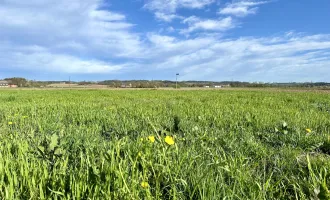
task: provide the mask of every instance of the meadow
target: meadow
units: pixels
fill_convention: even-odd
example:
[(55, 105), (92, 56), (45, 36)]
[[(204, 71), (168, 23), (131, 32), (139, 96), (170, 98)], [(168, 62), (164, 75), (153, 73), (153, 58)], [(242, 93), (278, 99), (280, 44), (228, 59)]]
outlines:
[(209, 200), (226, 199), (330, 199), (330, 156), (330, 94), (326, 93), (310, 92), (218, 90), (201, 91), (163, 90), (34, 90), (0, 90), (0, 199), (143, 199), (205, 199)]

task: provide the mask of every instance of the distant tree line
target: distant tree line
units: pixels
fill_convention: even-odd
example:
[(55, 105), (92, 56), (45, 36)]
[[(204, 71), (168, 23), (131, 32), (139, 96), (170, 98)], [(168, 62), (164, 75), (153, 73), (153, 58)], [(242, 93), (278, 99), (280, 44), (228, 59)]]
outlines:
[(28, 82), (25, 78), (15, 77), (11, 78), (5, 78), (4, 80), (8, 81), (9, 83), (13, 85), (17, 85), (19, 87), (25, 87), (27, 86), (27, 82)]
[[(167, 80), (155, 80), (151, 81), (147, 80), (106, 80), (97, 82), (89, 81), (82, 81), (78, 82), (72, 81), (44, 81), (28, 80), (24, 78), (18, 77), (11, 78), (7, 78), (3, 79), (19, 87), (46, 87), (51, 84), (75, 84), (83, 86), (84, 85), (105, 85), (109, 87), (118, 88), (153, 88), (172, 87), (176, 87), (176, 82)], [(178, 87), (212, 87), (219, 86), (242, 87), (254, 87), (258, 88), (262, 87), (264, 88), (268, 87), (295, 88), (309, 88), (314, 87), (328, 89), (326, 88), (330, 88), (330, 83), (324, 82), (318, 82), (312, 83), (313, 82), (300, 83), (296, 82), (286, 83), (268, 83), (256, 82), (252, 83), (248, 82), (230, 81), (223, 81), (219, 82), (211, 81), (178, 81)]]
[[(330, 87), (330, 83), (322, 82), (310, 83), (312, 82), (306, 83), (298, 83), (294, 82), (290, 83), (268, 83), (256, 82), (252, 83), (248, 82), (232, 81), (223, 81), (219, 82), (211, 81), (182, 81), (178, 82), (178, 87), (212, 87), (219, 86), (242, 87), (256, 87), (260, 88), (260, 87), (264, 88), (269, 87), (299, 87), (303, 88), (310, 87)], [(176, 81), (160, 80), (149, 81), (147, 80), (127, 80), (123, 81), (117, 80), (107, 80), (105, 81), (98, 82), (98, 84), (107, 85), (110, 87), (122, 87), (131, 85), (131, 87), (138, 88), (147, 88), (168, 87), (176, 87)]]

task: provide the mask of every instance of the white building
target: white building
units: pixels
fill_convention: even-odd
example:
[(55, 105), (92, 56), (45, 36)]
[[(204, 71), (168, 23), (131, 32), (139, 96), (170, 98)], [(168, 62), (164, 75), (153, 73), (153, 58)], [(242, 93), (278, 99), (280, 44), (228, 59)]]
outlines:
[(0, 88), (3, 87), (9, 87), (9, 82), (8, 81), (0, 80)]

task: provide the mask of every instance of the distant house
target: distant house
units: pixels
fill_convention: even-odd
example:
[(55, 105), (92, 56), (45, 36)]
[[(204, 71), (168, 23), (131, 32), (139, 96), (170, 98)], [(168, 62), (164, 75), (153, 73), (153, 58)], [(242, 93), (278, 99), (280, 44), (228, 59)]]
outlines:
[(230, 85), (215, 85), (214, 88), (223, 88), (230, 87)]
[(0, 87), (3, 87), (1, 88), (5, 87), (9, 87), (9, 82), (4, 80), (0, 80)]
[(4, 80), (0, 80), (0, 88), (10, 88), (8, 87), (13, 88), (17, 88), (18, 86), (13, 84), (9, 81)]
[(122, 83), (121, 88), (132, 88), (132, 84), (131, 83), (128, 85), (123, 84)]

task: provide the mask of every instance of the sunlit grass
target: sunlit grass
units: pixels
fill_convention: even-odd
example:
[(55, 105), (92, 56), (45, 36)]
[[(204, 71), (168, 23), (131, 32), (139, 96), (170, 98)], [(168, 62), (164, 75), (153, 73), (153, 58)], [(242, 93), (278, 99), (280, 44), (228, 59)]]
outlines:
[(328, 94), (283, 92), (249, 91), (173, 91), (142, 90), (138, 91), (65, 90), (49, 91), (20, 91), (0, 90), (0, 199), (225, 199), (329, 199), (330, 143), (330, 99)]

